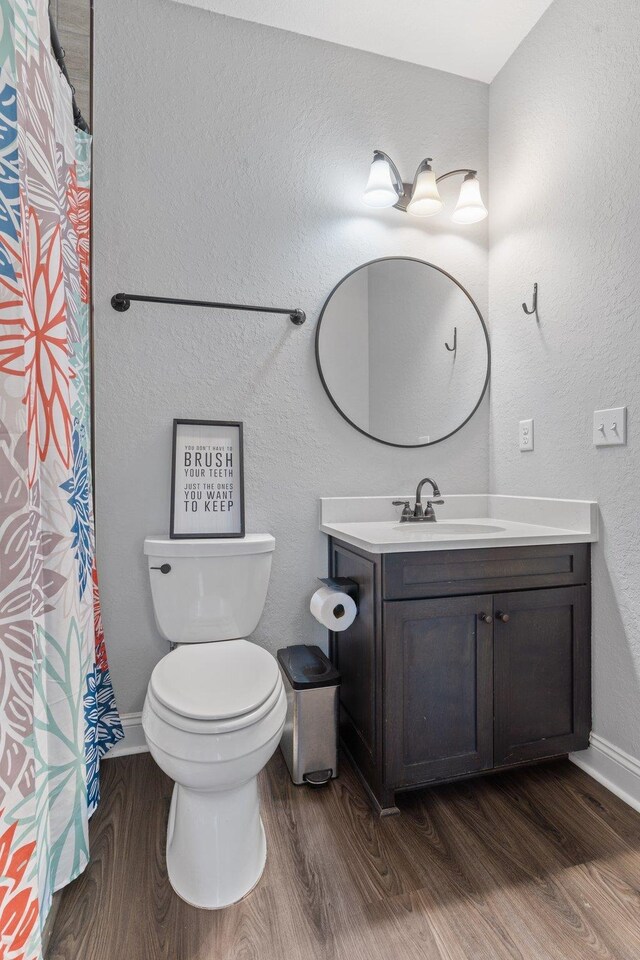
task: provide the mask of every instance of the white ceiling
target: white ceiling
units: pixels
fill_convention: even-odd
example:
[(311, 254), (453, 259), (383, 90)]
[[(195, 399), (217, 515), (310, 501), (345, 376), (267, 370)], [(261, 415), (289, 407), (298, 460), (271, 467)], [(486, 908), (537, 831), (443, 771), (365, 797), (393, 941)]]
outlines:
[(176, 0), (231, 16), (450, 72), (485, 82), (491, 81), (548, 7), (553, 0)]

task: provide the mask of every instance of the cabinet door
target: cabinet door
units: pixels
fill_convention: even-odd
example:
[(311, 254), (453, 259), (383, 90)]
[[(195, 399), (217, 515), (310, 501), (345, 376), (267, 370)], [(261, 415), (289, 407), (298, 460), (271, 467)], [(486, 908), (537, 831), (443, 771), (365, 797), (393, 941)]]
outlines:
[(388, 602), (383, 605), (385, 681), (385, 765), (387, 781), (395, 787), (455, 776), (490, 768), (493, 764), (492, 624), (481, 620), (481, 614), (492, 616), (491, 596)]
[(494, 756), (496, 765), (514, 763), (562, 754), (587, 747), (590, 729), (590, 604), (588, 587), (573, 587), (494, 595), (494, 670), (495, 726)]

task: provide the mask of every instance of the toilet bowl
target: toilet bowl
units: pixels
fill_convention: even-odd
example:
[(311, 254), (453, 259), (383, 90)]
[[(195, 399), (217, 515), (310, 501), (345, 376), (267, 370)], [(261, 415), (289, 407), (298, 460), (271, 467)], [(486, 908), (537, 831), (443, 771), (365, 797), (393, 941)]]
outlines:
[(257, 884), (266, 862), (266, 841), (260, 816), (257, 776), (277, 748), (283, 730), (286, 712), (286, 697), (278, 665), (272, 654), (243, 637), (255, 629), (264, 605), (275, 541), (268, 535), (254, 535), (243, 540), (177, 541), (156, 537), (145, 540), (156, 620), (161, 633), (178, 646), (156, 665), (147, 689), (142, 722), (150, 753), (163, 771), (175, 781), (167, 831), (167, 872), (173, 888), (186, 902), (203, 909), (218, 909), (238, 901)]

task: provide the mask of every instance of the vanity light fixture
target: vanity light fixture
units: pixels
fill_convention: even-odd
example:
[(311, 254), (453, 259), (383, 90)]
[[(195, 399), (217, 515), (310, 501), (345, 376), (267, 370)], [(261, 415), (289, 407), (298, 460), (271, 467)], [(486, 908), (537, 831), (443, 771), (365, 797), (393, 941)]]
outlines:
[(440, 182), (453, 176), (464, 176), (458, 201), (451, 219), (458, 224), (472, 224), (487, 218), (488, 212), (482, 200), (476, 170), (468, 169), (453, 170), (436, 177), (431, 164), (433, 158), (426, 158), (419, 164), (412, 184), (403, 182), (396, 166), (388, 155), (382, 151), (375, 149), (368, 180), (363, 198), (368, 205), (377, 208), (393, 207), (417, 217), (428, 217), (439, 213), (444, 206), (437, 187)]

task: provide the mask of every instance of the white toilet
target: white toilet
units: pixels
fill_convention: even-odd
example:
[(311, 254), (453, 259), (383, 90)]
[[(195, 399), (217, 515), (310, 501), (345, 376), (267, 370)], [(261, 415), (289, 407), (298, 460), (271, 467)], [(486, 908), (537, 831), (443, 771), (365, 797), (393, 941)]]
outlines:
[(167, 870), (172, 887), (182, 899), (200, 908), (219, 909), (240, 900), (258, 882), (266, 861), (266, 842), (259, 809), (257, 776), (278, 746), (285, 722), (286, 696), (277, 662), (269, 652), (245, 639), (256, 629), (265, 604), (275, 540), (268, 534), (252, 534), (240, 539), (170, 539), (166, 537), (149, 537), (145, 541), (156, 621), (162, 635), (177, 646), (156, 665), (148, 687), (142, 722), (150, 752), (162, 770), (175, 781), (169, 817), (167, 840)]

